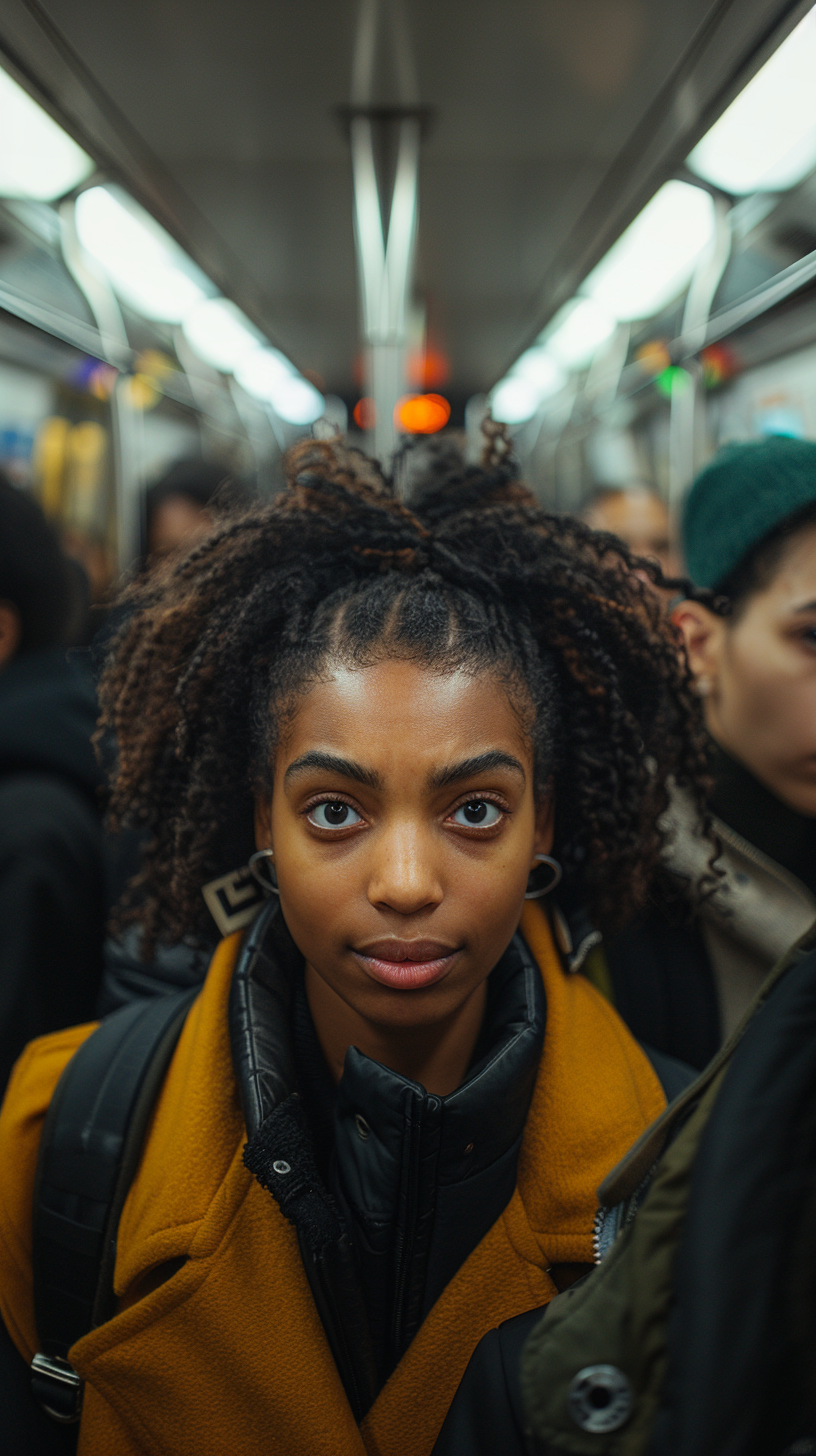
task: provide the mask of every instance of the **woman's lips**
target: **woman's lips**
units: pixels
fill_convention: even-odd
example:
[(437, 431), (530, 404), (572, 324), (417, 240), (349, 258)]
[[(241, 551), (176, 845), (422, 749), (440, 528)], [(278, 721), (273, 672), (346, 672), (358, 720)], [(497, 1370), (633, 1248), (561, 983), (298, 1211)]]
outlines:
[(448, 972), (460, 951), (435, 942), (421, 941), (411, 942), (383, 941), (353, 952), (367, 973), (376, 981), (391, 988), (403, 990), (421, 989), (440, 981)]

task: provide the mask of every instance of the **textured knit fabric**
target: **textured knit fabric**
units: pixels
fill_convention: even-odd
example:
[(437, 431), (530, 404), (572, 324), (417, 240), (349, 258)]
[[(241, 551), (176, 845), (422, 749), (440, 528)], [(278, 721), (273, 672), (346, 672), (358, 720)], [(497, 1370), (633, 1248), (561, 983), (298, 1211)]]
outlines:
[(761, 441), (726, 445), (696, 478), (685, 503), (682, 527), (683, 547), (689, 576), (699, 587), (714, 588), (724, 581), (747, 553), (784, 520), (816, 500), (816, 443), (774, 435)]
[[(520, 1312), (545, 1304), (557, 1292), (546, 1270), (552, 1262), (590, 1262), (597, 1185), (666, 1102), (651, 1066), (612, 1008), (583, 977), (564, 974), (542, 909), (526, 905), (521, 928), (542, 972), (547, 1004), (545, 1044), (519, 1161), (517, 1188), (504, 1212), (447, 1286), (359, 1429), (348, 1406), (302, 1267), (295, 1231), (243, 1164), (244, 1127), (230, 1057), (226, 1003), (241, 936), (221, 942), (202, 993), (188, 1017), (154, 1114), (142, 1161), (121, 1219), (115, 1282), (121, 1305), (117, 1316), (73, 1345), (69, 1357), (87, 1382), (78, 1456), (287, 1456), (428, 1456), (474, 1347), (487, 1331)], [(31, 1288), (30, 1225), (36, 1157), (43, 1117), (62, 1067), (92, 1027), (44, 1038), (29, 1047), (15, 1070), (0, 1120), (0, 1311), (18, 1350), (29, 1360), (36, 1347)]]

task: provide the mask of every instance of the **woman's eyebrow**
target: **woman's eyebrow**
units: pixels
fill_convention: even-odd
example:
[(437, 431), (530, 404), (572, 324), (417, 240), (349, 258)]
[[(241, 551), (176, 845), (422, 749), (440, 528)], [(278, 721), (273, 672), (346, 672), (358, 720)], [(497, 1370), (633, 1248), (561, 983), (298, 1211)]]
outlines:
[(285, 770), (284, 783), (301, 773), (316, 769), (339, 775), (375, 789), (381, 787), (381, 779), (377, 772), (354, 761), (326, 751), (312, 750), (295, 759)]
[(490, 750), (482, 754), (471, 757), (437, 771), (431, 775), (430, 784), (432, 788), (441, 788), (474, 776), (480, 773), (498, 768), (507, 768), (521, 776), (522, 780), (526, 782), (526, 774), (522, 763), (509, 753), (499, 750)]

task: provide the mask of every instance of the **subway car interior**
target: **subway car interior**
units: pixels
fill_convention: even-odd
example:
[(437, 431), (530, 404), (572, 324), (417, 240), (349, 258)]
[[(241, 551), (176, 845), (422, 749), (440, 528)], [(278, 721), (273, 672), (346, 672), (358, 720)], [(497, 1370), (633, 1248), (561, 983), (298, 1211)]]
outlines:
[(3, 0), (0, 16), (0, 1098), (0, 1328), (0, 1456), (809, 1456), (816, 1450), (816, 4), (796, 0)]
[(137, 552), (139, 491), (177, 456), (200, 452), (276, 490), (281, 452), (305, 431), (341, 431), (387, 455), (401, 433), (454, 429), (476, 450), (485, 411), (508, 423), (527, 478), (543, 503), (572, 510), (593, 486), (651, 480), (673, 504), (722, 440), (816, 432), (812, 386), (816, 221), (811, 84), (815, 22), (806, 5), (576, 0), (575, 4), (364, 5), (238, 6), (168, 4), (131, 7), (8, 2), (0, 26), (3, 59), (2, 290), (2, 468), (38, 494), (104, 584)]

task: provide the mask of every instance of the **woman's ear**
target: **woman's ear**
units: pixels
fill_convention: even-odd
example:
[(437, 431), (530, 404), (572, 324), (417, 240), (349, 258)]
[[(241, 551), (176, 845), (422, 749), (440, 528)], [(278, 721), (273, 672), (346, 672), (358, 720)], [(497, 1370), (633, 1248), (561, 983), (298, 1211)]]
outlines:
[(538, 806), (536, 816), (534, 855), (545, 854), (551, 854), (554, 838), (555, 801), (552, 794), (548, 793)]
[(677, 605), (671, 613), (672, 621), (682, 635), (690, 668), (702, 696), (706, 696), (712, 691), (717, 680), (726, 630), (725, 620), (700, 603), (692, 600), (684, 600)]
[(271, 830), (272, 812), (272, 805), (271, 796), (262, 795), (255, 798), (254, 823), (254, 829), (256, 849), (272, 848), (272, 834)]

